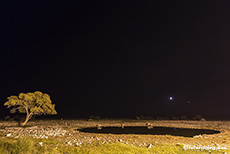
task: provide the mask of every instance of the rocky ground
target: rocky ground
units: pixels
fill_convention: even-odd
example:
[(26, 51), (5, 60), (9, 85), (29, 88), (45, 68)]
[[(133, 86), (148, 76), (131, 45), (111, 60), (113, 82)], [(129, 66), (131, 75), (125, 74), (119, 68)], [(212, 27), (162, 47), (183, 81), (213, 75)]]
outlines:
[[(0, 121), (0, 132), (3, 137), (11, 138), (28, 137), (46, 139), (56, 139), (62, 142), (67, 145), (72, 146), (80, 146), (84, 144), (102, 144), (112, 142), (120, 142), (126, 144), (134, 146), (149, 147), (150, 148), (156, 144), (181, 144), (195, 146), (202, 146), (223, 147), (230, 148), (230, 121), (184, 121), (180, 120), (176, 121), (170, 120), (164, 120), (160, 121), (156, 120), (136, 120), (125, 119), (121, 120), (95, 120), (91, 121), (81, 120), (45, 120), (31, 121), (28, 123), (28, 127), (18, 127), (16, 122), (12, 122)], [(99, 125), (102, 127), (109, 126), (146, 126), (146, 123), (150, 123), (154, 126), (174, 127), (181, 128), (189, 128), (208, 129), (212, 129), (220, 131), (220, 134), (206, 135), (200, 135), (192, 137), (183, 137), (167, 135), (141, 135), (129, 134), (125, 135), (105, 134), (101, 134), (87, 133), (79, 132), (78, 129), (88, 127), (95, 127)]]

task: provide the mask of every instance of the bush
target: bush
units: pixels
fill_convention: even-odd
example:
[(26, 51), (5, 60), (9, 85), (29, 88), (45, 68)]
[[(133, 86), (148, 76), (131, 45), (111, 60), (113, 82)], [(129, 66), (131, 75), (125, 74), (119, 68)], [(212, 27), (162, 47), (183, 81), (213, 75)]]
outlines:
[(7, 121), (10, 119), (10, 116), (8, 115), (4, 117), (4, 120)]
[(95, 116), (94, 119), (96, 120), (100, 120), (101, 119), (100, 116)]
[(193, 117), (193, 120), (201, 120), (203, 117), (200, 115), (195, 115), (197, 116)]
[(93, 120), (100, 120), (101, 119), (100, 116), (96, 116), (90, 115), (88, 118), (88, 122), (90, 118), (91, 120), (92, 118), (91, 122)]
[(170, 120), (170, 118), (169, 117), (165, 117), (165, 120)]
[(146, 116), (141, 115), (140, 118), (143, 120), (147, 119), (144, 117)]
[(203, 118), (201, 118), (200, 121), (207, 121)]
[(167, 117), (158, 117), (155, 119), (160, 120), (169, 120), (169, 118)]
[(136, 121), (137, 120), (138, 120), (142, 119), (138, 116), (135, 116)]
[(91, 115), (90, 114), (89, 119), (93, 119), (94, 117), (95, 116)]
[(170, 118), (173, 120), (177, 120), (177, 118), (175, 117)]
[(150, 116), (149, 116), (145, 119), (150, 120), (154, 120), (154, 118)]
[(181, 120), (187, 120), (188, 118), (184, 115), (182, 115), (181, 118)]
[(92, 121), (94, 120), (90, 118), (86, 121)]

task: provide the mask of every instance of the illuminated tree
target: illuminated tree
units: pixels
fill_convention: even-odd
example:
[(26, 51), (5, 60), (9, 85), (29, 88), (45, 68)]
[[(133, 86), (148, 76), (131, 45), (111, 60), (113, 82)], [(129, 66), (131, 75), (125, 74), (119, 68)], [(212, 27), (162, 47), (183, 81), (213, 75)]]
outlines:
[(20, 113), (26, 113), (26, 117), (24, 123), (23, 121), (22, 126), (26, 125), (26, 123), (30, 120), (33, 115), (53, 115), (57, 114), (56, 109), (55, 111), (55, 106), (52, 102), (49, 95), (38, 91), (37, 91), (33, 93), (29, 92), (30, 93), (21, 93), (17, 96), (11, 96), (7, 98), (8, 100), (4, 105), (8, 107), (6, 108), (13, 108), (9, 111), (12, 113), (14, 113), (18, 111)]

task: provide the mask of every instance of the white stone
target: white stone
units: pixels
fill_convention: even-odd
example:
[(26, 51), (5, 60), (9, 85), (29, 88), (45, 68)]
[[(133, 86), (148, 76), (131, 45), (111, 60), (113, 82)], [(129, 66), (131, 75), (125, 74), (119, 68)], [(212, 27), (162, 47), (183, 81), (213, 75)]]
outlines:
[(40, 145), (43, 146), (43, 142), (39, 142)]
[(152, 144), (150, 144), (149, 143), (148, 148), (152, 148)]
[(69, 145), (73, 145), (72, 144), (70, 141), (66, 143)]
[(9, 134), (6, 134), (6, 138), (7, 137), (11, 136), (10, 132)]

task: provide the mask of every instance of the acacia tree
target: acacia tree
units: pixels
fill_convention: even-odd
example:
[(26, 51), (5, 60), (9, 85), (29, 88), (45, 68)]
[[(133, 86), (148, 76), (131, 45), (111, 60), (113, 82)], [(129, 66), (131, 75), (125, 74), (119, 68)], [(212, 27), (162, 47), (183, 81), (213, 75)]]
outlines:
[(11, 96), (7, 98), (9, 100), (3, 104), (6, 106), (8, 107), (6, 108), (11, 108), (10, 112), (13, 113), (17, 112), (18, 111), (20, 113), (26, 113), (26, 117), (24, 123), (23, 121), (22, 126), (26, 125), (26, 123), (30, 120), (33, 115), (53, 115), (57, 114), (56, 109), (55, 111), (55, 106), (52, 102), (49, 95), (41, 92), (39, 91), (37, 91), (33, 93), (29, 92), (30, 93), (21, 93), (17, 96)]

